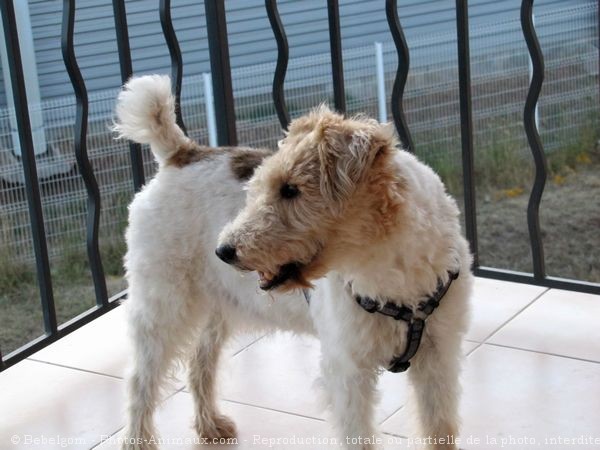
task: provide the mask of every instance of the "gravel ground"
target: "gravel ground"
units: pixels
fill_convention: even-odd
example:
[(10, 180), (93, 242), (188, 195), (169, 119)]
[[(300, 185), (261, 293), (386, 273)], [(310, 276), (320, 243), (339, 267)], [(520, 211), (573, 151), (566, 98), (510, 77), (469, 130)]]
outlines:
[[(596, 282), (600, 282), (600, 184), (600, 166), (590, 166), (568, 175), (548, 182), (540, 206), (540, 221), (548, 275)], [(531, 272), (532, 268), (526, 213), (529, 195), (528, 189), (521, 194), (511, 197), (515, 192), (504, 192), (478, 199), (477, 209), (480, 261), (481, 265)]]

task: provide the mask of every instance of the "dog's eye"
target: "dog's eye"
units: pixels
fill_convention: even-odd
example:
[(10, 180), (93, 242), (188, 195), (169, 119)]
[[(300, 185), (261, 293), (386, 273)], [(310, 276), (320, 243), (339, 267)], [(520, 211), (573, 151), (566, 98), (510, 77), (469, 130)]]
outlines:
[(292, 184), (284, 183), (280, 189), (280, 193), (281, 197), (287, 199), (291, 199), (299, 195), (300, 192), (297, 186)]

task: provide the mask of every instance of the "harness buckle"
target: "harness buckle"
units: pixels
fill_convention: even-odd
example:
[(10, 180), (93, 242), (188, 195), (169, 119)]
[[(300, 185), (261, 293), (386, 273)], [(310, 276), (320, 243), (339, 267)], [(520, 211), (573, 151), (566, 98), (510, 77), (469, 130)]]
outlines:
[(356, 296), (356, 302), (366, 311), (370, 313), (374, 313), (378, 311), (379, 309), (379, 302), (373, 299), (368, 297)]
[(427, 316), (431, 315), (433, 312), (439, 305), (440, 304), (438, 300), (434, 298), (430, 298), (425, 301), (420, 302), (418, 309), (420, 311), (423, 313)]

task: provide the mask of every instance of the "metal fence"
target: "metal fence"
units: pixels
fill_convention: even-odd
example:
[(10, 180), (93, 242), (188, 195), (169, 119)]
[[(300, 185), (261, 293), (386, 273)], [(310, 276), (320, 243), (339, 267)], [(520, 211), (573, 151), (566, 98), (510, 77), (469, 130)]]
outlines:
[[(590, 115), (598, 112), (598, 99), (594, 71), (597, 59), (594, 43), (594, 25), (588, 18), (595, 13), (589, 4), (537, 17), (538, 27), (561, 31), (561, 39), (549, 39), (545, 46), (547, 82), (540, 102), (541, 134), (547, 153), (561, 144), (560, 135), (566, 135), (584, 125)], [(475, 114), (475, 136), (478, 151), (483, 152), (498, 141), (493, 137), (504, 133), (504, 143), (518, 147), (525, 158), (527, 151), (520, 120), (529, 62), (527, 50), (521, 40), (519, 22), (508, 22), (482, 28), (472, 27), (471, 38), (472, 101)], [(452, 50), (456, 44), (456, 36), (451, 34), (415, 37), (410, 44), (414, 55), (404, 95), (405, 112), (412, 132), (417, 136), (415, 151), (426, 160), (437, 159), (457, 169), (460, 164), (460, 125), (459, 100), (456, 90), (458, 73), (456, 58)], [(86, 193), (75, 167), (75, 157), (72, 150), (76, 99), (69, 97), (44, 102), (40, 107), (43, 115), (48, 145), (54, 151), (51, 158), (38, 158), (38, 177), (44, 179), (43, 169), (50, 173), (63, 172), (62, 177), (42, 183), (47, 190), (42, 197), (50, 257), (58, 257), (84, 244), (86, 205)], [(106, 239), (120, 239), (124, 225), (126, 208), (131, 192), (131, 173), (127, 145), (111, 139), (109, 128), (117, 89), (90, 94), (89, 99), (90, 125), (87, 136), (88, 151), (105, 205), (100, 218), (100, 227)], [(280, 134), (280, 126), (271, 97), (271, 83), (276, 64), (264, 64), (231, 71), (235, 99), (238, 139), (244, 145), (273, 147)], [(0, 244), (16, 260), (33, 260), (27, 202), (22, 189), (23, 173), (20, 161), (12, 155), (9, 116), (13, 111), (0, 110), (0, 179), (8, 181), (0, 192)], [(386, 117), (392, 117), (386, 94), (391, 93), (397, 64), (396, 49), (392, 41), (382, 43), (382, 76), (378, 78), (375, 46), (348, 49), (344, 52), (345, 98), (348, 113), (364, 112), (381, 117), (377, 104), (383, 101)], [(333, 100), (333, 89), (328, 71), (331, 55), (323, 54), (289, 60), (287, 72), (286, 93), (288, 109), (293, 118), (321, 102)], [(204, 93), (210, 78), (196, 76), (183, 78), (181, 93), (182, 116), (190, 136), (204, 143), (209, 141)], [(154, 171), (152, 160), (145, 152), (144, 167), (149, 177)], [(570, 111), (569, 117), (559, 118), (562, 110)], [(503, 83), (504, 89), (485, 89)]]
[[(418, 37), (407, 44), (402, 33), (396, 1), (386, 0), (386, 12), (393, 41), (382, 43), (383, 75), (378, 83), (376, 47), (345, 49), (342, 58), (337, 0), (328, 0), (331, 53), (289, 60), (285, 33), (278, 16), (276, 0), (264, 1), (278, 46), (278, 62), (230, 71), (223, 0), (205, 1), (218, 141), (220, 145), (274, 146), (287, 122), (325, 100), (341, 111), (380, 115), (381, 91), (387, 98), (385, 112), (394, 121), (405, 146), (426, 160), (434, 159), (461, 171), (466, 230), (473, 252), (477, 255), (477, 225), (475, 208), (473, 148), (482, 153), (497, 145), (500, 134), (505, 144), (520, 149), (523, 158), (536, 158), (536, 183), (527, 214), (533, 258), (533, 275), (482, 267), (475, 261), (475, 272), (479, 275), (556, 287), (600, 293), (598, 284), (547, 277), (537, 215), (546, 172), (544, 155), (560, 144), (560, 136), (578, 131), (598, 110), (598, 72), (597, 23), (588, 19), (597, 13), (597, 6), (579, 6), (536, 17), (536, 28), (558, 30), (561, 36), (541, 34), (545, 68), (532, 24), (532, 0), (522, 1), (521, 21), (469, 28), (466, 0), (457, 0), (457, 33)], [(73, 53), (72, 36), (76, 0), (64, 0), (63, 54), (77, 96), (45, 102), (41, 107), (51, 151), (47, 157), (34, 157), (16, 34), (13, 1), (1, 2), (7, 48), (14, 64), (11, 69), (16, 111), (0, 111), (0, 175), (3, 181), (0, 193), (0, 245), (11, 257), (36, 260), (47, 335), (2, 359), (2, 367), (8, 366), (113, 307), (115, 299), (108, 300), (98, 243), (121, 238), (126, 218), (126, 206), (133, 192), (156, 170), (148, 150), (113, 140), (108, 130), (117, 90), (88, 95)], [(48, 261), (85, 242), (96, 289), (97, 307), (73, 322), (57, 325)], [(178, 119), (191, 137), (208, 144), (207, 120), (203, 77), (182, 78), (183, 66), (169, 12), (170, 1), (160, 1), (160, 15), (172, 62), (173, 87), (181, 106)], [(113, 0), (123, 81), (132, 74), (124, 1)], [(19, 160), (11, 156), (9, 114), (16, 116), (22, 156)], [(62, 167), (63, 176), (44, 179), (44, 168)], [(545, 74), (546, 80), (540, 103), (536, 99)], [(524, 135), (523, 102), (528, 95)]]

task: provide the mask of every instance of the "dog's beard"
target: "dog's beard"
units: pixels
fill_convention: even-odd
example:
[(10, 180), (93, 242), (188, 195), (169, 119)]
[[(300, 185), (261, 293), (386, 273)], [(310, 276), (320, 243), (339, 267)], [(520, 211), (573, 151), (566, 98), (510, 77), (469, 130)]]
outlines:
[(298, 263), (289, 263), (281, 266), (277, 273), (273, 273), (260, 271), (257, 271), (259, 276), (259, 287), (264, 290), (270, 290), (275, 289), (286, 284), (294, 283), (301, 278), (301, 265)]
[(261, 289), (270, 291), (271, 290), (279, 292), (289, 292), (298, 289), (309, 289), (314, 287), (312, 281), (323, 277), (328, 271), (321, 253), (317, 253), (307, 264), (302, 264), (297, 262), (285, 264), (281, 266), (277, 274), (274, 274), (257, 271), (259, 275), (259, 285)]

